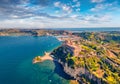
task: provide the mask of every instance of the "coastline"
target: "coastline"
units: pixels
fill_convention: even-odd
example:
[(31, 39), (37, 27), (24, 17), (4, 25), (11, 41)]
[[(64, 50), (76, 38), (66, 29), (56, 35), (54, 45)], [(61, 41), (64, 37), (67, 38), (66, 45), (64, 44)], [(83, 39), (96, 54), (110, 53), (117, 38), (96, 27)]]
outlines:
[[(43, 62), (43, 61), (47, 60), (51, 60), (61, 65), (63, 71), (64, 72), (59, 71), (58, 66), (59, 67), (57, 64), (56, 68), (58, 71), (59, 72), (55, 72), (58, 74), (62, 77), (64, 78), (63, 72), (65, 73), (69, 76), (67, 78), (71, 77), (70, 78), (72, 79), (68, 79), (72, 82), (77, 82), (81, 83), (85, 82), (83, 79), (85, 79), (86, 80), (84, 77), (85, 76), (89, 77), (89, 80), (92, 80), (92, 83), (97, 83), (101, 84), (103, 82), (109, 82), (109, 80), (104, 80), (104, 76), (105, 72), (100, 66), (102, 66), (98, 63), (100, 60), (101, 64), (102, 62), (101, 58), (106, 56), (103, 56), (107, 54), (110, 56), (109, 57), (108, 59), (104, 59), (106, 64), (109, 63), (113, 63), (115, 66), (117, 62), (119, 65), (119, 61), (115, 61), (114, 59), (117, 59), (115, 54), (112, 52), (111, 51), (112, 55), (109, 55), (104, 48), (103, 45), (105, 44), (102, 44), (96, 41), (94, 33), (91, 33), (89, 38), (88, 39), (88, 40), (83, 39), (83, 36), (82, 38), (76, 35), (69, 35), (58, 37), (57, 39), (62, 42), (62, 45), (57, 48), (55, 48), (51, 51), (53, 52), (47, 53), (45, 51), (45, 55), (43, 57), (37, 56), (34, 60), (33, 58), (33, 63)], [(91, 63), (92, 61), (94, 66), (93, 67), (90, 63), (89, 65), (89, 60)], [(99, 55), (98, 52), (102, 55), (101, 56), (97, 56)], [(119, 45), (113, 45), (116, 47)], [(102, 78), (102, 81), (99, 79)], [(94, 44), (92, 43), (96, 43), (96, 45)], [(87, 66), (86, 68), (83, 66)], [(84, 78), (82, 79), (81, 80), (81, 77)], [(100, 36), (99, 38), (101, 38)], [(92, 78), (91, 76), (92, 74)]]
[[(73, 41), (75, 41), (76, 39), (76, 41), (80, 39), (80, 38), (75, 36), (73, 39), (73, 35), (71, 39), (70, 36), (66, 36), (68, 37), (61, 37), (55, 38), (59, 41), (63, 43), (62, 44), (58, 46), (59, 47), (53, 49), (53, 50), (49, 52), (45, 52), (43, 56), (38, 56), (34, 58), (33, 59), (32, 63), (34, 64), (40, 62), (42, 62), (46, 60), (49, 60), (54, 61), (52, 60), (56, 61), (56, 60), (52, 54), (53, 51), (60, 47), (64, 46), (68, 46), (70, 49), (73, 48), (72, 50), (75, 56), (77, 56), (79, 52), (79, 48), (78, 47)], [(57, 59), (57, 61), (58, 61), (58, 60)]]
[[(33, 58), (32, 63), (34, 64), (46, 61), (47, 60), (56, 61), (54, 58), (54, 56), (50, 54), (56, 49), (58, 48), (63, 44), (60, 44), (60, 45), (54, 48), (48, 52), (45, 51), (43, 56), (35, 56), (37, 57)], [(60, 42), (61, 42), (57, 37), (56, 39)]]
[(42, 56), (38, 56), (34, 58), (32, 62), (33, 62), (33, 64), (40, 62), (42, 62), (46, 60), (52, 60), (53, 62), (53, 58), (49, 55), (51, 54), (47, 52), (43, 53), (46, 55)]

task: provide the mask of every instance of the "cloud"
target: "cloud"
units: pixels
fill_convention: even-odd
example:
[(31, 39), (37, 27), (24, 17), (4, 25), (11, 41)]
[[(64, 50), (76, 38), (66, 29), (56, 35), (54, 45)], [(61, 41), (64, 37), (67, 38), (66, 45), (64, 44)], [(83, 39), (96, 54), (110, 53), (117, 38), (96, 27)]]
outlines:
[(80, 7), (80, 2), (76, 2), (75, 7)]
[[(36, 16), (43, 17), (45, 17), (55, 19), (59, 18), (59, 17), (52, 15), (49, 14), (43, 11), (44, 7), (48, 0), (42, 0), (42, 3), (41, 0), (38, 4), (36, 1), (36, 0), (18, 0), (18, 2), (15, 2), (15, 0), (1, 0), (0, 3), (0, 20), (8, 20), (8, 19), (12, 20), (17, 19), (21, 19), (32, 18)], [(35, 1), (35, 2), (30, 3), (32, 2), (30, 1)], [(36, 6), (35, 4), (36, 2)], [(37, 0), (38, 1), (40, 0)]]
[[(114, 3), (110, 3), (98, 4), (93, 8), (90, 9), (90, 11), (97, 12), (107, 10), (107, 11), (117, 8), (118, 8), (117, 5), (117, 3), (113, 2)], [(113, 11), (114, 11), (115, 10), (113, 10)]]
[[(91, 7), (93, 7), (90, 9), (89, 6), (86, 6), (86, 3), (81, 2), (78, 0), (73, 0), (64, 2), (60, 1), (48, 0), (18, 0), (15, 2), (16, 0), (0, 0), (0, 25), (7, 26), (9, 26), (8, 27), (13, 25), (14, 26), (21, 27), (19, 26), (26, 27), (59, 27), (61, 24), (61, 27), (78, 27), (81, 25), (85, 25), (90, 26), (87, 24), (97, 24), (100, 26), (102, 26), (98, 24), (106, 23), (110, 23), (111, 22), (111, 18), (113, 19), (115, 19), (108, 14), (108, 13), (106, 14), (107, 11), (112, 10), (113, 13), (115, 10), (119, 10), (119, 6), (115, 4), (118, 4), (116, 3), (111, 3), (105, 2), (105, 3), (99, 0), (93, 0), (94, 3), (90, 3)], [(89, 8), (90, 10), (86, 10), (86, 8)], [(94, 8), (93, 6), (95, 6)], [(89, 15), (88, 13), (89, 11)], [(82, 8), (84, 9), (81, 9)]]
[(30, 3), (35, 5), (48, 6), (52, 0), (30, 0)]
[(73, 3), (71, 7), (73, 8), (74, 12), (80, 12), (80, 5), (81, 5), (80, 1), (76, 0), (73, 0)]
[(99, 4), (97, 5), (93, 8), (89, 9), (92, 11), (93, 11), (93, 12), (102, 10), (106, 8), (103, 4)]
[[(8, 7), (10, 8), (6, 7), (8, 6), (0, 7), (0, 20), (8, 20), (23, 19), (32, 19), (30, 18), (35, 19), (36, 19), (36, 16), (38, 18), (39, 16), (39, 19), (44, 18), (48, 18), (44, 20), (46, 20), (47, 23), (47, 19), (57, 19), (61, 20), (59, 19), (64, 19), (68, 17), (69, 16), (64, 15), (63, 17), (62, 15), (60, 16), (50, 14), (43, 11), (41, 11), (45, 8), (42, 8), (42, 7), (38, 5), (33, 5), (35, 6), (31, 5), (33, 6), (29, 5), (31, 6), (27, 5), (30, 3), (23, 2), (21, 2), (26, 4), (19, 4), (14, 6), (12, 5)], [(63, 3), (61, 7), (64, 12), (70, 13), (71, 11), (70, 7), (64, 4)]]
[(73, 8), (80, 7), (80, 2), (76, 0), (72, 6)]
[[(43, 16), (43, 17), (36, 16), (32, 18), (28, 19), (29, 18), (22, 19), (6, 20), (5, 20), (1, 22), (0, 21), (0, 25), (2, 25), (4, 27), (9, 27), (7, 28), (11, 27), (15, 27), (26, 28), (60, 28), (58, 27), (64, 28), (68, 28), (66, 27), (73, 28), (88, 27), (89, 25), (89, 27), (98, 25), (101, 26), (98, 24), (102, 24), (104, 23), (108, 24), (110, 21), (109, 17), (110, 18), (108, 15), (84, 15), (86, 16), (80, 15), (70, 15), (72, 16), (67, 17), (69, 16), (63, 17), (59, 17), (58, 19), (54, 19), (54, 21), (52, 18), (48, 18)], [(62, 18), (62, 22), (61, 20)]]
[(72, 11), (71, 7), (66, 5), (65, 3), (64, 5), (62, 5), (63, 12), (64, 11), (68, 13), (71, 13)]
[[(44, 28), (45, 26), (43, 22), (39, 20), (40, 21), (35, 21), (28, 19), (17, 19), (13, 20), (5, 20), (1, 22), (0, 23), (1, 26), (5, 28), (17, 28), (15, 27), (20, 28), (34, 28), (35, 27)], [(6, 24), (7, 24), (7, 25), (6, 26)]]
[(111, 16), (106, 14), (107, 15), (88, 15), (83, 18), (83, 20), (88, 21), (91, 23), (102, 23), (111, 21)]
[(79, 0), (73, 0), (73, 2), (77, 2)]
[(77, 0), (73, 0), (74, 3), (69, 3), (71, 2), (67, 3), (63, 3), (59, 1), (55, 2), (54, 1), (54, 6), (62, 10), (63, 13), (67, 14), (71, 14), (73, 12), (79, 12), (80, 10), (80, 2)]
[(94, 14), (80, 15), (75, 14), (73, 15), (72, 15), (68, 18), (71, 18), (75, 20), (80, 21), (91, 23), (98, 24), (96, 23), (101, 23), (110, 22), (112, 18), (113, 17), (109, 14)]
[(55, 2), (54, 5), (56, 7), (62, 9), (63, 12), (68, 13), (68, 14), (72, 12), (72, 7), (66, 4), (62, 3), (58, 1), (59, 2)]
[(54, 5), (56, 7), (60, 7), (61, 3), (58, 1), (59, 2), (55, 2)]
[(100, 3), (104, 1), (105, 0), (91, 0), (92, 3)]
[[(32, 18), (36, 16), (43, 17), (45, 17), (55, 19), (64, 18), (68, 17), (67, 14), (69, 14), (73, 12), (73, 10), (71, 6), (64, 3), (59, 2), (55, 2), (54, 5), (56, 7), (61, 9), (64, 14), (60, 16), (57, 16), (53, 14), (53, 15), (43, 11), (47, 9), (44, 9), (48, 7), (43, 7), (48, 3), (50, 2), (46, 2), (49, 0), (41, 0), (43, 1), (35, 0), (18, 0), (18, 2), (15, 2), (15, 0), (1, 0), (0, 3), (1, 1), (0, 5), (1, 3), (0, 8), (0, 20), (9, 19), (19, 19)], [(80, 4), (79, 2), (75, 2), (77, 3), (76, 6), (79, 6)], [(76, 8), (76, 11), (80, 11), (80, 8)], [(58, 13), (61, 11), (57, 12), (59, 11), (56, 12)]]
[(0, 19), (4, 20), (5, 19), (18, 19), (22, 18), (20, 19), (28, 18), (36, 16), (43, 16), (51, 18), (55, 18), (52, 16), (51, 16), (48, 14), (42, 11), (42, 8), (48, 4), (50, 0), (16, 0), (18, 1), (14, 0), (0, 0)]
[(79, 12), (80, 10), (80, 8), (78, 8), (77, 7), (76, 12)]

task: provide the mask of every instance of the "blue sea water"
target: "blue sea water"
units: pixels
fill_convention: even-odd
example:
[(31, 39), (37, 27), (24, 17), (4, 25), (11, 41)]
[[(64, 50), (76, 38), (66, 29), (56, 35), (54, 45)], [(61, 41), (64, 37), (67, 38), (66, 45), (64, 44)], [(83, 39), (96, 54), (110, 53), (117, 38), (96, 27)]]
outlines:
[(120, 27), (104, 27), (106, 28), (102, 27), (98, 27), (100, 28), (50, 28), (48, 29), (59, 30), (65, 30), (75, 32), (103, 32), (116, 31), (120, 31)]
[(56, 67), (53, 61), (46, 61), (42, 63), (32, 64), (32, 60), (35, 56), (42, 55), (40, 56), (44, 55), (45, 50), (46, 51), (48, 52), (51, 51), (55, 48), (59, 46), (61, 44), (55, 37), (45, 36), (40, 37), (26, 36), (4, 36), (2, 37), (1, 35), (0, 40), (0, 84), (68, 84), (69, 82), (70, 81), (62, 77), (54, 71), (55, 67)]

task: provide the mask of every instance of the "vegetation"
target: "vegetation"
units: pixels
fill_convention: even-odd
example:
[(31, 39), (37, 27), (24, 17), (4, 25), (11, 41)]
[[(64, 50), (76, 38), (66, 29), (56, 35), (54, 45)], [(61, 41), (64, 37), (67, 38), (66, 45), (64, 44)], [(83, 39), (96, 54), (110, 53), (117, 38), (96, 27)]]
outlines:
[(75, 80), (71, 80), (70, 83), (71, 84), (80, 84)]
[[(66, 46), (68, 47), (63, 46), (54, 51), (55, 57), (56, 57), (61, 60), (61, 62), (67, 63), (69, 67), (70, 67), (76, 71), (80, 69), (81, 68), (85, 71), (84, 73), (80, 73), (80, 71), (76, 76), (77, 79), (79, 77), (78, 81), (80, 82), (78, 83), (91, 84), (97, 84), (98, 82), (102, 84), (120, 84), (120, 33), (108, 32), (95, 33), (87, 32), (83, 32), (81, 33), (76, 33), (72, 34), (81, 37), (81, 40), (74, 43), (77, 44), (79, 46), (80, 50), (79, 54), (78, 56), (74, 56), (74, 52), (72, 52), (72, 48), (70, 51), (70, 47)], [(71, 52), (68, 52), (69, 51)]]
[(40, 58), (42, 57), (38, 56), (34, 58), (35, 61), (39, 61), (39, 62), (43, 60)]

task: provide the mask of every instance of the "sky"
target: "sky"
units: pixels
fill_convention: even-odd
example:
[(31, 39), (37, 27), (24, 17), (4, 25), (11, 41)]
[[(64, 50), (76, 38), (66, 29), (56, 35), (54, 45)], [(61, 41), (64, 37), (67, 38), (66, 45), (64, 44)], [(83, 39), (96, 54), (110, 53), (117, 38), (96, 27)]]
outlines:
[(96, 27), (120, 27), (120, 0), (0, 0), (0, 28), (78, 28), (89, 27), (87, 28)]

